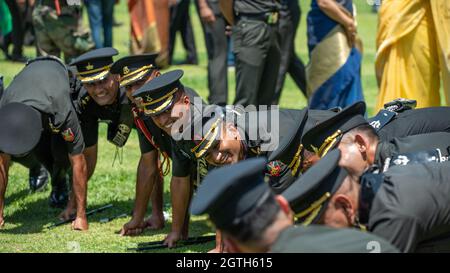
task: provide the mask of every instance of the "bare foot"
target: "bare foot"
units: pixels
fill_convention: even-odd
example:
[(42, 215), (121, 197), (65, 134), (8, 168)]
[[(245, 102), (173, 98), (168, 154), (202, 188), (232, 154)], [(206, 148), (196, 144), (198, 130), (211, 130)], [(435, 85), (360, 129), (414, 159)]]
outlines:
[(219, 248), (215, 248), (210, 250), (209, 249), (208, 253), (221, 253)]
[(156, 216), (152, 215), (151, 217), (146, 220), (145, 219), (145, 223), (146, 227), (152, 230), (159, 230), (164, 228), (165, 224), (163, 215), (159, 216)]
[(67, 220), (74, 218), (76, 215), (76, 209), (67, 208), (63, 211), (62, 211), (58, 217), (59, 219), (64, 221)]

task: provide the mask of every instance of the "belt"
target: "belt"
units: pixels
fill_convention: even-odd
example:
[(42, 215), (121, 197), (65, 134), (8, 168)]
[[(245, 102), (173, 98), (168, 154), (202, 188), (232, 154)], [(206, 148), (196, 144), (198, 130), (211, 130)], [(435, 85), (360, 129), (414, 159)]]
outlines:
[(37, 0), (36, 3), (40, 5), (43, 5), (48, 6), (54, 8), (56, 8), (58, 6), (62, 7), (69, 6), (66, 1), (67, 0)]
[(279, 19), (279, 12), (267, 12), (265, 13), (250, 14), (244, 13), (240, 13), (236, 15), (236, 18), (239, 20), (243, 19), (246, 20), (255, 20), (262, 21), (268, 24), (277, 24)]

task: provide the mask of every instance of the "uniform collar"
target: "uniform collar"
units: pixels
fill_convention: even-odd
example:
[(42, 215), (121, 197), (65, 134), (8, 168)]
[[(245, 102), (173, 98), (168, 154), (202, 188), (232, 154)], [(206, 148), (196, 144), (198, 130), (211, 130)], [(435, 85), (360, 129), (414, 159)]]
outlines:
[(361, 224), (365, 225), (369, 222), (369, 218), (373, 202), (374, 199), (379, 189), (384, 181), (384, 175), (380, 173), (372, 168), (360, 177), (360, 183), (361, 187), (360, 189), (358, 214), (359, 220)]

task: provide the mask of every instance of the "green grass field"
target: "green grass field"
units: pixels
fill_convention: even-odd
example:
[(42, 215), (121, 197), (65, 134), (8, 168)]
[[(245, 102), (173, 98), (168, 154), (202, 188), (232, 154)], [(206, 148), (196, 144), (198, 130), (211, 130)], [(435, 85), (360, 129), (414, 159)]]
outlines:
[[(17, 163), (10, 168), (10, 179), (6, 195), (5, 226), (0, 232), (0, 252), (70, 252), (76, 250), (78, 244), (80, 252), (125, 252), (127, 247), (135, 247), (137, 243), (160, 240), (169, 232), (171, 224), (169, 220), (164, 229), (159, 231), (147, 231), (142, 235), (135, 237), (121, 237), (116, 233), (130, 218), (121, 218), (105, 224), (100, 223), (99, 219), (131, 212), (134, 200), (136, 169), (140, 153), (136, 133), (133, 133), (123, 151), (123, 161), (120, 165), (118, 160), (112, 165), (116, 149), (106, 141), (105, 126), (101, 126), (98, 164), (93, 178), (89, 181), (88, 196), (88, 210), (112, 203), (113, 208), (89, 218), (90, 228), (88, 232), (75, 232), (67, 225), (48, 230), (44, 226), (55, 221), (59, 211), (48, 207), (49, 186), (45, 192), (28, 194), (28, 171)], [(375, 103), (377, 88), (374, 72), (375, 46), (377, 15), (370, 12), (372, 8), (363, 1), (354, 1), (358, 9), (358, 31), (364, 43), (364, 55), (362, 69), (362, 80), (365, 98), (371, 114)], [(203, 98), (207, 98), (207, 60), (201, 27), (195, 8), (192, 6), (191, 12), (200, 64), (199, 66), (176, 66), (169, 69), (180, 68), (186, 70), (182, 83), (197, 90)], [(125, 0), (116, 7), (116, 18), (125, 25), (114, 29), (114, 45), (124, 57), (128, 52), (129, 19)], [(281, 107), (298, 108), (306, 106), (306, 100), (288, 76), (281, 100)], [(308, 61), (306, 42), (306, 17), (310, 1), (301, 1), (303, 15), (296, 42), (296, 50), (304, 62)], [(190, 228), (190, 236), (213, 234), (213, 230), (207, 223), (205, 217), (192, 217)], [(0, 74), (5, 76), (6, 87), (15, 75), (23, 68), (22, 64), (6, 62), (3, 56), (0, 56)], [(173, 252), (205, 252), (213, 247), (213, 243), (169, 250)], [(170, 193), (168, 193), (170, 177), (165, 177), (165, 211), (170, 212)], [(184, 52), (178, 39), (174, 60), (184, 60)], [(230, 88), (230, 104), (234, 96), (234, 70), (229, 70)], [(34, 47), (25, 49), (26, 56), (35, 56)]]

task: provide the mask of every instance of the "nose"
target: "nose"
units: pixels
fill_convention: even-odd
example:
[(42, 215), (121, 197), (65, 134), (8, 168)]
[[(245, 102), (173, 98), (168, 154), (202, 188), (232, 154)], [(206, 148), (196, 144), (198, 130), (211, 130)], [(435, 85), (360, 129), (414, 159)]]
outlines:
[(102, 89), (102, 84), (101, 84), (98, 82), (97, 82), (93, 84), (94, 91), (97, 93), (101, 91)]
[(128, 92), (131, 96), (139, 87), (138, 85), (130, 85), (132, 86), (127, 86), (126, 88), (127, 94)]
[(163, 126), (169, 121), (170, 115), (168, 113), (164, 112), (158, 115), (154, 116), (153, 117), (154, 120), (158, 125)]

